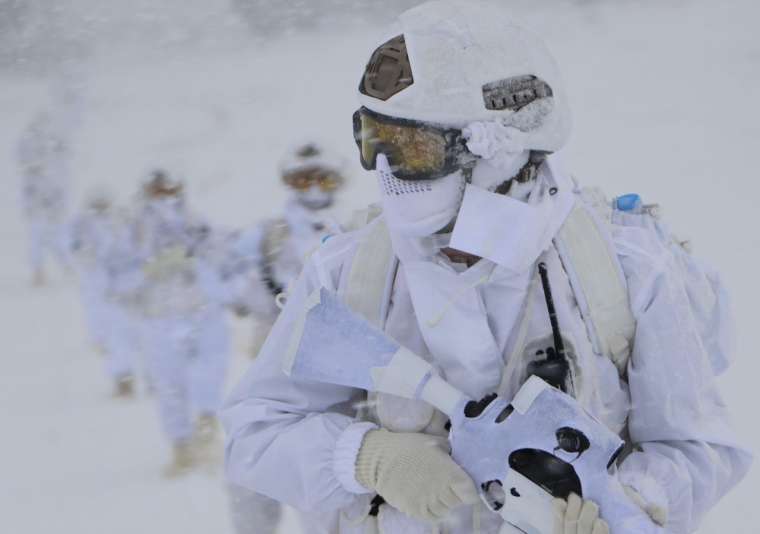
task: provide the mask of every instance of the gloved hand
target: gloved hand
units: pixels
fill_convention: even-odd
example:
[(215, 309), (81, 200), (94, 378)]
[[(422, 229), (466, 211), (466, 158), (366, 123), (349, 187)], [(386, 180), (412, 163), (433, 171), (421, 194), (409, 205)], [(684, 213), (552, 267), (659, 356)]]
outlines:
[(437, 521), (443, 519), (454, 507), (477, 502), (479, 498), (475, 485), (467, 473), (452, 460), (448, 453), (448, 445), (446, 439), (419, 433), (394, 433), (382, 429), (368, 432), (364, 438), (356, 460), (355, 477), (358, 482), (382, 496), (389, 504), (408, 516), (424, 520)]
[(660, 526), (665, 526), (668, 516), (668, 510), (660, 505), (647, 502), (641, 495), (641, 494), (632, 487), (624, 484), (623, 488), (627, 496), (647, 514), (653, 522)]
[(599, 517), (599, 508), (595, 503), (589, 500), (584, 500), (576, 494), (570, 494), (567, 500), (557, 499), (554, 502), (555, 525), (554, 534), (609, 534), (609, 528), (606, 522)]

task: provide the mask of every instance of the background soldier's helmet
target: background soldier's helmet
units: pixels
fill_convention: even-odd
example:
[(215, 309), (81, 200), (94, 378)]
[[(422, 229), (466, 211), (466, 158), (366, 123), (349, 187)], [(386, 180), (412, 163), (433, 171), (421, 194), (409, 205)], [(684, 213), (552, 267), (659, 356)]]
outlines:
[(175, 197), (183, 196), (184, 190), (184, 186), (182, 182), (173, 178), (163, 169), (157, 169), (152, 171), (150, 177), (143, 185), (143, 194), (146, 198)]
[(343, 173), (344, 162), (340, 157), (332, 153), (316, 142), (309, 142), (295, 146), (286, 152), (279, 165), (280, 174), (283, 181), (287, 186), (297, 190), (304, 190), (316, 184), (325, 191), (333, 191), (342, 186), (345, 180)]

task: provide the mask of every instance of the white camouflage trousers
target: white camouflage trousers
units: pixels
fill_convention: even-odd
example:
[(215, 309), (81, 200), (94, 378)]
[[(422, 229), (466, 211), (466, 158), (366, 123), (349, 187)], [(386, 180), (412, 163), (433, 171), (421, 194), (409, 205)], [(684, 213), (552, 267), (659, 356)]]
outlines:
[(145, 349), (149, 368), (158, 403), (160, 420), (164, 431), (173, 443), (189, 440), (192, 436), (197, 415), (206, 414), (215, 415), (221, 403), (225, 377), (229, 356), (229, 337), (222, 311), (189, 318), (181, 317), (150, 319), (146, 326)]

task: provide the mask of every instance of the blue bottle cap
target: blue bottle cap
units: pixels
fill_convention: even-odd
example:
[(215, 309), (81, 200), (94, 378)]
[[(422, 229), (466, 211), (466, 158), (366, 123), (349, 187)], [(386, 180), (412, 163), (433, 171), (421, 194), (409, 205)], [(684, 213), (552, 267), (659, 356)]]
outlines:
[(641, 198), (638, 194), (632, 193), (617, 197), (615, 200), (615, 206), (617, 210), (625, 212), (632, 212), (637, 210), (641, 208), (642, 203)]

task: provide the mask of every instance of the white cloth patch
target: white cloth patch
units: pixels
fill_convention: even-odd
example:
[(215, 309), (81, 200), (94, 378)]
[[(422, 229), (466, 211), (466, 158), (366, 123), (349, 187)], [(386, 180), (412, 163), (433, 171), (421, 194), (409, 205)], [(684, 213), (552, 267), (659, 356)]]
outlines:
[(325, 191), (316, 185), (312, 185), (308, 189), (295, 191), (294, 196), (301, 205), (310, 210), (320, 210), (328, 207), (332, 204), (334, 195), (332, 191)]
[(399, 346), (368, 323), (354, 314), (333, 294), (325, 289), (311, 294), (305, 305), (302, 318), (295, 327), (283, 361), (283, 369), (286, 374), (302, 379), (361, 388), (368, 391), (375, 390), (371, 369), (388, 365)]
[(467, 186), (464, 198), (453, 233), (450, 247), (486, 258), (512, 272), (523, 272), (531, 267), (542, 252), (548, 248), (556, 232), (564, 221), (574, 202), (574, 196), (570, 187), (565, 185), (554, 185), (551, 177), (542, 172), (526, 203), (504, 195), (495, 194), (473, 186)]

